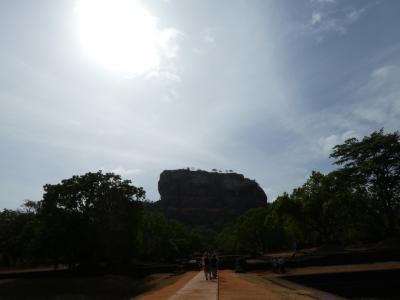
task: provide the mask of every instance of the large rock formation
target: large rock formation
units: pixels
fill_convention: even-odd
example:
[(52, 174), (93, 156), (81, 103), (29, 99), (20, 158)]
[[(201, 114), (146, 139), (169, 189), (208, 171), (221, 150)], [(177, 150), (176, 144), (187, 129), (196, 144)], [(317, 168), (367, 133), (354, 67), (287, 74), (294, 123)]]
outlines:
[(202, 171), (193, 171), (185, 169), (178, 170), (167, 170), (162, 172), (158, 184), (158, 189), (162, 199), (157, 203), (160, 209), (169, 216), (191, 225), (208, 225), (215, 228), (221, 228), (227, 222), (234, 221), (235, 218), (245, 211), (251, 208), (267, 206), (267, 196), (257, 183), (253, 180), (247, 179), (243, 175), (235, 173), (222, 173)]

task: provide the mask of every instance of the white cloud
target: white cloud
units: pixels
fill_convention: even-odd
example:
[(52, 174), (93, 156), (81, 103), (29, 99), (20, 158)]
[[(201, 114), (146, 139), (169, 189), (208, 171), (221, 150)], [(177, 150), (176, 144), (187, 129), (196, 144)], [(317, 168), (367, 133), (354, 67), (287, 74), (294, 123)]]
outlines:
[(311, 24), (314, 25), (320, 22), (321, 22), (322, 18), (322, 17), (321, 13), (317, 12), (313, 12), (312, 15), (311, 20)]
[(336, 0), (311, 0), (311, 2), (318, 3), (326, 4), (324, 3), (331, 4), (336, 3)]
[(209, 28), (205, 28), (201, 33), (202, 38), (204, 42), (211, 44), (215, 43), (216, 39), (216, 28), (215, 28), (207, 27)]
[(391, 74), (392, 73), (397, 71), (395, 70), (399, 68), (398, 67), (393, 65), (387, 65), (376, 69), (371, 72), (371, 77), (374, 78), (379, 81), (386, 80)]
[[(345, 106), (341, 106), (320, 118), (313, 116), (309, 116), (313, 123), (318, 124), (326, 123), (326, 129), (331, 131), (334, 127), (338, 133), (322, 136), (318, 139), (317, 146), (318, 152), (314, 153), (315, 157), (326, 157), (331, 153), (333, 146), (343, 143), (347, 139), (351, 137), (361, 138), (363, 135), (367, 135), (372, 131), (383, 127), (388, 131), (398, 130), (400, 125), (400, 67), (396, 65), (384, 65), (371, 71), (364, 82), (359, 83), (357, 88), (349, 95), (349, 101)], [(315, 144), (310, 143), (309, 150), (312, 155)]]
[(350, 130), (345, 132), (340, 135), (333, 134), (325, 137), (321, 137), (318, 142), (321, 152), (324, 157), (328, 157), (332, 150), (335, 145), (341, 144), (348, 138), (356, 136), (356, 133), (352, 130)]
[(360, 87), (356, 93), (357, 98), (362, 99), (354, 106), (354, 115), (360, 120), (383, 125), (390, 130), (395, 130), (399, 128), (400, 112), (400, 67), (396, 65), (385, 65), (372, 71), (366, 82)]
[(311, 7), (312, 9), (310, 18), (305, 26), (304, 33), (316, 35), (318, 41), (323, 40), (325, 35), (331, 33), (346, 34), (349, 26), (358, 21), (362, 15), (369, 7), (369, 6), (358, 8), (350, 6), (342, 6), (337, 2), (333, 0), (311, 0)]
[(147, 79), (156, 78), (161, 79), (165, 79), (169, 81), (175, 82), (179, 82), (181, 81), (181, 77), (177, 74), (169, 71), (153, 71), (146, 74), (145, 78)]
[(120, 166), (116, 168), (111, 170), (112, 173), (118, 174), (124, 177), (130, 177), (134, 175), (140, 174), (144, 172), (142, 169), (127, 169), (121, 166)]
[(354, 9), (352, 10), (346, 14), (346, 18), (345, 19), (348, 24), (350, 24), (357, 21), (365, 11), (367, 9), (363, 8), (358, 10)]
[(179, 42), (178, 42), (180, 38), (183, 38), (183, 32), (175, 28), (172, 27), (170, 28), (163, 29), (160, 35), (162, 52), (165, 57), (169, 59), (177, 57), (179, 49)]
[(352, 24), (357, 21), (364, 11), (364, 8), (359, 10), (353, 10), (350, 12), (343, 15), (332, 15), (325, 13), (321, 11), (313, 11), (312, 14), (310, 23), (312, 24), (311, 29), (314, 33), (318, 34), (322, 34), (332, 32), (336, 32), (341, 34), (345, 34), (347, 32), (347, 28)]

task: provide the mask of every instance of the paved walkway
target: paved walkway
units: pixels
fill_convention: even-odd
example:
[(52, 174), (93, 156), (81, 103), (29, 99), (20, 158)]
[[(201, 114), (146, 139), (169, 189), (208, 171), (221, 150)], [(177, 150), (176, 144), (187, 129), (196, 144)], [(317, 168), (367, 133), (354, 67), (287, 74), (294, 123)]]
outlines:
[(217, 300), (218, 294), (218, 280), (205, 280), (203, 271), (201, 271), (173, 296), (168, 299), (173, 300)]

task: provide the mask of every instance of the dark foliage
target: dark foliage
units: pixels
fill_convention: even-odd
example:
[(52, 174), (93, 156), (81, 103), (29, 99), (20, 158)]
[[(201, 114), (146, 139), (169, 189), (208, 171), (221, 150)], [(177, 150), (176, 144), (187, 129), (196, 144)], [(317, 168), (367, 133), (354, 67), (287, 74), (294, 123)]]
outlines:
[(334, 163), (341, 167), (327, 175), (314, 171), (301, 187), (295, 188), (290, 195), (286, 193), (276, 199), (268, 208), (259, 210), (250, 210), (239, 218), (236, 224), (227, 226), (217, 237), (219, 249), (230, 252), (244, 252), (248, 253), (256, 251), (291, 249), (307, 246), (336, 245), (345, 245), (354, 243), (378, 241), (390, 237), (399, 236), (400, 208), (400, 136), (398, 132), (386, 134), (381, 130), (361, 139), (352, 138), (334, 147), (331, 157), (336, 159)]

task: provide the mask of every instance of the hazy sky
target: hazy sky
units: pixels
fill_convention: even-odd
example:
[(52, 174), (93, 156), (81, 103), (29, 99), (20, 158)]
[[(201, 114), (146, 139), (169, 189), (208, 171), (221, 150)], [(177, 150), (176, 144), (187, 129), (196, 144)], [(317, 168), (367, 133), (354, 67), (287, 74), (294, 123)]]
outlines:
[(44, 183), (56, 183), (73, 175), (99, 170), (112, 171), (132, 180), (135, 185), (144, 187), (150, 200), (158, 200), (157, 183), (161, 170), (188, 167), (204, 169), (231, 169), (257, 181), (271, 199), (302, 184), (313, 170), (327, 172), (333, 168), (329, 155), (332, 146), (351, 136), (361, 137), (383, 127), (388, 131), (398, 130), (400, 123), (400, 0), (354, 1), (337, 0), (213, 1), (193, 0), (143, 1), (132, 6), (130, 0), (96, 1), (2, 0), (0, 7), (0, 207), (17, 208), (25, 198), (40, 200)]

